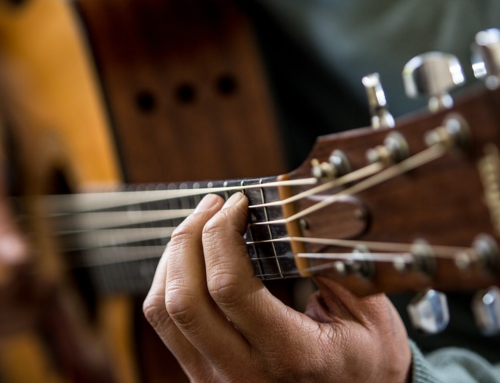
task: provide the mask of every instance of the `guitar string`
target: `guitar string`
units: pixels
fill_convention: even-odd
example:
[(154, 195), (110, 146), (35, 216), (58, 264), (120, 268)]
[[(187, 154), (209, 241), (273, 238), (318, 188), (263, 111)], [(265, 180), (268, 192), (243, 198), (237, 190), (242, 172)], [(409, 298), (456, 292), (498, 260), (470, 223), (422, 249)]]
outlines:
[(256, 189), (286, 186), (303, 186), (314, 185), (319, 182), (316, 177), (301, 179), (280, 181), (251, 185), (226, 186), (218, 187), (210, 187), (194, 189), (176, 189), (123, 192), (112, 191), (106, 192), (43, 196), (39, 197), (43, 204), (48, 210), (57, 214), (84, 211), (98, 210), (165, 200), (185, 198), (199, 195)]
[[(414, 261), (414, 254), (410, 253), (325, 253), (321, 254), (313, 253), (299, 253), (298, 256), (304, 258), (314, 258), (332, 261), (311, 266), (300, 270), (303, 273), (312, 273), (338, 267), (338, 261), (350, 261), (361, 262), (365, 261), (379, 263), (394, 263), (411, 265)], [(101, 266), (114, 265), (115, 263), (109, 262), (96, 258), (98, 261), (92, 265), (84, 264), (77, 264), (67, 265), (69, 269), (96, 267)], [(255, 273), (256, 277), (263, 279), (299, 276), (295, 273), (286, 273), (282, 274), (269, 272), (265, 273)], [(143, 257), (141, 260), (154, 260), (156, 265), (161, 256), (156, 255)], [(274, 256), (262, 258), (249, 258), (250, 261), (258, 262), (264, 260), (275, 260)], [(150, 246), (161, 252), (165, 250), (164, 246)], [(293, 255), (284, 255), (279, 257), (280, 259), (289, 258), (293, 258)], [(449, 257), (445, 257), (438, 255), (432, 255), (433, 258), (439, 258), (449, 259)], [(154, 273), (155, 267), (151, 267), (151, 278)]]
[[(143, 246), (135, 248), (127, 247), (105, 248), (109, 250), (117, 250), (125, 255), (120, 262), (112, 261), (108, 259), (101, 257), (102, 253), (100, 251), (87, 253), (85, 258), (92, 261), (78, 263), (77, 261), (70, 264), (72, 268), (94, 267), (101, 266), (112, 265), (119, 263), (148, 260), (158, 260), (162, 257), (157, 254), (164, 254), (165, 246), (152, 245), (150, 246)], [(341, 260), (369, 261), (382, 262), (392, 262), (396, 259), (403, 258), (405, 263), (410, 263), (413, 256), (413, 253), (394, 253), (390, 252), (378, 253), (361, 253), (351, 252), (349, 253), (300, 253), (296, 255), (300, 258), (330, 259)], [(250, 261), (264, 261), (268, 260), (272, 261), (276, 259), (275, 255), (267, 257), (249, 258)], [(279, 259), (293, 258), (293, 255), (280, 255)], [(140, 257), (136, 254), (142, 254)]]
[[(299, 270), (305, 274), (309, 273), (313, 274), (318, 271), (322, 271), (336, 268), (339, 260), (352, 261), (356, 261), (360, 262), (367, 261), (379, 263), (382, 262), (393, 262), (398, 261), (398, 263), (410, 265), (413, 261), (413, 255), (410, 253), (371, 253), (367, 254), (357, 253), (336, 253), (331, 256), (333, 257), (328, 257), (329, 254), (324, 254), (327, 256), (323, 259), (329, 259), (333, 261), (314, 265), (310, 267)], [(307, 258), (313, 258), (312, 255), (318, 255), (316, 254), (310, 254), (302, 253), (297, 256)], [(258, 275), (256, 277), (264, 278), (274, 276), (274, 274)], [(332, 256), (337, 255), (337, 257)]]
[[(322, 201), (290, 217), (280, 220), (255, 222), (250, 225), (257, 225), (286, 223), (302, 217), (337, 201), (342, 197), (352, 195), (393, 177), (401, 174), (416, 167), (433, 160), (432, 153), (428, 156), (426, 151), (439, 146), (434, 146), (400, 163), (386, 169), (378, 174), (379, 178), (374, 178), (383, 166), (379, 163), (375, 163), (351, 173), (338, 179), (330, 181), (324, 184), (280, 201), (249, 206), (249, 208), (257, 208), (287, 204), (303, 198), (305, 198), (344, 184), (375, 174), (375, 175), (343, 191), (333, 195)], [(246, 185), (235, 189), (231, 186), (231, 190), (240, 190), (254, 185)], [(185, 218), (194, 210), (184, 211), (184, 216), (179, 218)], [(79, 213), (89, 215), (87, 219), (92, 219), (92, 214), (104, 214), (103, 213)], [(438, 151), (436, 158), (443, 153), (444, 148)], [(135, 224), (127, 219), (125, 223), (129, 225)], [(126, 217), (130, 212), (124, 212), (123, 216)], [(263, 186), (270, 184), (261, 184)], [(408, 160), (413, 159), (413, 161)], [(372, 180), (372, 182), (367, 181)]]
[[(154, 212), (135, 211), (115, 212), (79, 212), (75, 214), (71, 213), (55, 213), (45, 215), (50, 218), (77, 217), (72, 221), (81, 223), (84, 229), (99, 229), (107, 227), (118, 226), (132, 225), (140, 223), (147, 223), (146, 218), (148, 215), (152, 222), (162, 220), (177, 218), (185, 218), (195, 210), (193, 209), (186, 209), (175, 212), (171, 212), (165, 211), (164, 213)], [(382, 163), (375, 163), (333, 180), (329, 181), (316, 187), (312, 188), (280, 201), (270, 202), (254, 205), (249, 205), (249, 209), (263, 208), (268, 207), (285, 205), (307, 197), (312, 196), (331, 189), (366, 177), (374, 174), (383, 168)], [(103, 223), (103, 227), (92, 227), (88, 223), (98, 221)], [(242, 190), (242, 186), (235, 189), (231, 186), (230, 190)], [(201, 190), (213, 192), (213, 190), (206, 188)], [(140, 204), (141, 202), (130, 204), (130, 206)], [(254, 185), (243, 186), (247, 188)], [(104, 214), (108, 215), (106, 217), (100, 216)], [(106, 223), (105, 218), (111, 222)], [(282, 186), (291, 185), (287, 183)], [(261, 184), (265, 186), (270, 184)]]
[[(297, 241), (312, 244), (318, 244), (355, 249), (359, 246), (365, 246), (368, 250), (382, 251), (386, 254), (396, 255), (399, 253), (405, 253), (412, 254), (417, 251), (419, 246), (430, 251), (429, 256), (445, 259), (457, 259), (461, 254), (466, 253), (473, 255), (477, 252), (471, 247), (448, 246), (414, 243), (401, 243), (345, 240), (302, 237), (287, 237), (272, 240), (260, 241), (247, 241), (246, 245), (275, 242), (286, 242)], [(165, 246), (120, 246), (106, 247), (95, 247), (68, 249), (62, 249), (65, 251), (76, 251), (83, 252), (78, 258), (85, 258), (80, 267), (86, 266), (89, 267), (98, 266), (102, 264), (109, 264), (138, 261), (155, 258), (159, 259), (164, 250)], [(308, 255), (309, 258), (328, 259), (344, 253), (316, 253)], [(106, 252), (111, 252), (121, 254), (120, 256), (112, 261), (108, 261), (104, 256)], [(261, 260), (271, 259), (276, 259), (275, 255), (269, 257), (255, 258)], [(280, 255), (277, 258), (282, 259), (291, 257), (288, 255)], [(369, 256), (376, 254), (370, 252), (365, 255)], [(354, 252), (348, 254), (363, 254)], [(305, 252), (301, 257), (306, 257)]]
[(264, 221), (251, 223), (251, 226), (262, 225), (285, 224), (304, 217), (325, 207), (337, 201), (342, 197), (353, 195), (372, 187), (392, 178), (403, 174), (408, 171), (428, 163), (439, 158), (446, 152), (446, 148), (441, 145), (434, 145), (407, 159), (389, 167), (374, 175), (338, 193), (334, 194), (315, 204), (287, 218), (271, 221)]
[(56, 226), (61, 226), (65, 230), (59, 230), (55, 235), (62, 235), (76, 233), (87, 230), (97, 230), (142, 224), (145, 224), (174, 219), (185, 218), (194, 212), (195, 209), (162, 210), (158, 209), (156, 210), (141, 210), (121, 211), (103, 212), (81, 213), (71, 216), (66, 215), (50, 218), (58, 220)]
[(452, 257), (458, 253), (474, 251), (472, 248), (455, 246), (449, 246), (414, 243), (399, 243), (387, 242), (365, 241), (337, 239), (316, 238), (306, 237), (285, 237), (283, 238), (271, 239), (267, 240), (250, 242), (247, 244), (258, 244), (260, 243), (290, 241), (301, 242), (311, 244), (317, 244), (344, 247), (355, 248), (358, 246), (364, 246), (370, 249), (380, 251), (405, 252), (411, 252), (415, 246), (425, 246), (435, 254), (444, 257)]
[[(387, 169), (374, 176), (351, 187), (342, 192), (330, 197), (323, 201), (310, 207), (310, 208), (296, 214), (295, 215), (284, 220), (272, 221), (267, 221), (268, 224), (285, 223), (293, 219), (297, 219), (306, 215), (338, 200), (339, 195), (349, 195), (366, 189), (386, 180), (430, 161), (441, 156), (445, 152), (445, 148), (440, 145), (435, 145), (402, 162)], [(166, 233), (164, 228), (163, 230), (165, 233), (162, 237), (168, 237), (171, 233), (171, 227)], [(142, 237), (136, 233), (132, 239), (136, 241)], [(246, 186), (241, 186), (239, 187), (235, 187), (236, 190), (240, 190)], [(148, 239), (153, 239), (150, 232)], [(253, 225), (262, 224), (263, 223), (253, 223)], [(110, 244), (116, 245), (116, 241)], [(246, 185), (250, 187), (255, 185)]]
[[(81, 212), (74, 214), (57, 213), (49, 214), (45, 216), (53, 220), (60, 220), (59, 225), (66, 228), (58, 232), (58, 234), (64, 234), (74, 232), (81, 230), (93, 230), (132, 225), (143, 224), (170, 219), (185, 218), (195, 211), (195, 209), (181, 209), (179, 210), (157, 210), (151, 211), (133, 210), (113, 212)], [(379, 171), (384, 167), (379, 163), (374, 163), (337, 179), (329, 181), (323, 184), (300, 193), (280, 201), (265, 203), (254, 205), (250, 205), (248, 209), (264, 208), (272, 206), (284, 205), (328, 190), (357, 180), (371, 175)], [(101, 225), (95, 225), (97, 221)]]
[[(308, 273), (314, 274), (316, 272), (336, 268), (338, 260), (333, 260), (335, 261), (318, 264), (311, 266), (312, 267), (302, 269), (301, 272), (305, 274)], [(404, 254), (401, 254), (397, 256), (399, 257), (398, 261), (405, 264), (411, 264), (411, 261), (408, 261)], [(257, 277), (263, 278), (270, 277), (274, 276), (274, 274), (270, 274), (264, 275), (266, 274), (262, 275), (257, 275)], [(385, 262), (385, 260), (381, 261), (374, 261), (377, 262)], [(358, 261), (362, 261), (364, 260), (358, 259)], [(393, 261), (396, 259), (394, 258), (391, 260)]]
[(249, 208), (256, 208), (285, 205), (307, 197), (315, 195), (320, 193), (358, 180), (372, 175), (378, 172), (384, 168), (383, 163), (377, 162), (364, 167), (338, 178), (327, 182), (323, 184), (282, 200), (278, 201), (254, 205), (250, 205)]
[[(370, 262), (379, 263), (394, 263), (410, 265), (414, 262), (414, 254), (410, 253), (331, 253), (317, 254), (301, 253), (297, 256), (304, 258), (314, 258), (318, 259), (329, 260), (329, 262), (318, 264), (300, 270), (301, 273), (314, 273), (318, 271), (322, 271), (338, 267), (338, 261)], [(262, 272), (254, 274), (257, 277), (263, 279), (290, 277), (294, 277), (298, 276), (297, 272), (280, 273)], [(101, 266), (114, 265), (114, 263), (104, 261), (101, 259), (93, 265), (80, 265), (74, 264), (69, 268), (87, 268), (95, 266)], [(249, 258), (250, 261), (259, 262), (266, 260), (275, 260), (275, 256), (263, 258)], [(161, 256), (157, 255), (146, 257), (142, 260), (154, 260), (156, 265)], [(279, 257), (279, 259), (290, 258), (294, 256), (284, 255)], [(449, 259), (448, 257), (444, 257), (437, 255), (433, 255), (433, 258), (442, 258)], [(150, 268), (151, 278), (155, 271), (155, 267)], [(157, 250), (164, 251), (164, 246)]]
[[(444, 152), (444, 148), (438, 146), (434, 146), (406, 160), (402, 163), (393, 166), (378, 174), (379, 177), (375, 176), (372, 177), (346, 190), (352, 193), (358, 192), (400, 174), (430, 161), (441, 156)], [(310, 241), (320, 241), (323, 239), (312, 239), (296, 238), (293, 240)], [(235, 190), (241, 190), (242, 186), (235, 187)], [(374, 182), (365, 182), (373, 179), (377, 180)], [(352, 241), (359, 245), (362, 242), (356, 241)], [(339, 193), (331, 197), (338, 197)], [(164, 236), (168, 237), (170, 233), (169, 233)], [(438, 150), (432, 148), (434, 148), (440, 149)], [(362, 187), (359, 186), (361, 183)], [(388, 243), (390, 245), (394, 244)]]
[[(317, 259), (333, 260), (356, 261), (363, 261), (386, 262), (394, 262), (396, 259), (399, 262), (408, 263), (412, 263), (414, 256), (412, 253), (392, 253), (388, 252), (382, 253), (360, 253), (353, 252), (349, 253), (300, 253), (296, 256), (300, 258)], [(305, 269), (301, 271), (307, 271)]]
[[(400, 163), (392, 166), (377, 174), (341, 192), (329, 197), (324, 201), (318, 203), (288, 218), (280, 220), (250, 223), (250, 225), (258, 225), (266, 223), (270, 224), (285, 223), (292, 219), (296, 219), (306, 215), (338, 200), (339, 196), (350, 195), (376, 185), (395, 176), (400, 175), (409, 170), (429, 162), (439, 157), (445, 152), (445, 148), (439, 145), (435, 145)], [(165, 233), (170, 232), (175, 228), (164, 228)]]

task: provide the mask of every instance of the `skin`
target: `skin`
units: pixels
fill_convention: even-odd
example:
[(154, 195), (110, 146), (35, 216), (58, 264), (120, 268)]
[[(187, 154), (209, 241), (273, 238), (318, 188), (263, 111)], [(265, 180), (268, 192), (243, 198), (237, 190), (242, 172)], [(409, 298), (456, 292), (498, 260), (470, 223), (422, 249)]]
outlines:
[(324, 278), (315, 278), (319, 291), (310, 298), (305, 314), (300, 313), (285, 305), (271, 294), (260, 280), (254, 276), (242, 236), (247, 223), (248, 200), (238, 192), (225, 203), (219, 196), (211, 195), (204, 198), (195, 212), (176, 229), (158, 267), (153, 284), (144, 304), (144, 313), (165, 344), (175, 355), (192, 382), (404, 382), (409, 380), (411, 358), (406, 331), (395, 309), (384, 295), (359, 298), (332, 281)]
[(17, 227), (12, 213), (6, 198), (4, 195), (0, 195), (0, 311), (0, 338), (12, 334), (28, 325), (33, 319), (32, 307), (34, 303), (31, 298), (34, 282), (30, 270), (32, 268), (28, 247), (24, 238)]

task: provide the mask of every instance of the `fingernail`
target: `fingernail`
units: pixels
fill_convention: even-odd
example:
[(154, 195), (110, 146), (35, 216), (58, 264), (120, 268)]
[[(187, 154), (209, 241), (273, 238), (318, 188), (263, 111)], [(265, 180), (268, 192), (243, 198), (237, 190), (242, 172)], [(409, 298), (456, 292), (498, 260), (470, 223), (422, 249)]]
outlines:
[(213, 206), (217, 200), (217, 196), (213, 194), (208, 194), (203, 198), (197, 206), (195, 210), (195, 213), (207, 210)]
[(234, 205), (238, 202), (243, 198), (243, 194), (240, 192), (236, 192), (238, 193), (233, 194), (226, 202), (223, 207), (223, 208), (227, 208)]

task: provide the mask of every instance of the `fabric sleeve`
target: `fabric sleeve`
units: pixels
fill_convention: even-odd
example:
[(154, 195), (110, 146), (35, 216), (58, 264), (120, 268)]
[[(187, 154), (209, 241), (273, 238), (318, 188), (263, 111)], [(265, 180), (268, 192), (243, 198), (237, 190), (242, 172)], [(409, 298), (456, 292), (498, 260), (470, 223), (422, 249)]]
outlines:
[(410, 340), (410, 346), (412, 353), (412, 383), (500, 383), (500, 365), (494, 366), (480, 356), (468, 350), (459, 348), (444, 348), (424, 356), (414, 343)]

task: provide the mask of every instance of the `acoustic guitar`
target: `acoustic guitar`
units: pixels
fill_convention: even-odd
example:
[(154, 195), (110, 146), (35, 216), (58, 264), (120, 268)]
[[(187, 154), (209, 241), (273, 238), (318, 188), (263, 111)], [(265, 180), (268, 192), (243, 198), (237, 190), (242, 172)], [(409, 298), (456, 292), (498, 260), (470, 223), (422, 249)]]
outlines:
[[(286, 171), (271, 101), (251, 26), (245, 14), (231, 0), (210, 1), (116, 1), (8, 0), (0, 2), (0, 67), (3, 132), (12, 163), (15, 194), (24, 196), (84, 191), (127, 184), (244, 177), (278, 174)], [(104, 295), (97, 291), (86, 273), (72, 267), (70, 259), (58, 254), (43, 223), (23, 219), (36, 252), (37, 272), (25, 277), (29, 280), (40, 278), (49, 286), (64, 286), (51, 302), (33, 298), (44, 310), (35, 327), (0, 339), (0, 380), (10, 382), (60, 381), (177, 382), (187, 381), (177, 364), (142, 315), (142, 295), (133, 296), (131, 288)], [(131, 272), (139, 269), (121, 264)], [(21, 317), (31, 317), (27, 311)], [(141, 294), (148, 288), (144, 283)]]
[[(23, 177), (24, 197), (18, 200), (21, 219), (39, 250), (39, 273), (54, 285), (66, 287), (45, 301), (51, 315), (43, 315), (38, 327), (2, 341), (0, 363), (3, 379), (10, 382), (35, 381), (136, 381), (140, 378), (181, 381), (164, 361), (156, 363), (156, 374), (144, 372), (136, 362), (132, 333), (134, 313), (132, 296), (142, 296), (148, 290), (156, 264), (174, 228), (191, 212), (204, 194), (217, 193), (225, 198), (242, 191), (250, 201), (250, 223), (245, 237), (256, 276), (263, 279), (279, 279), (324, 274), (362, 295), (385, 292), (420, 291), (430, 287), (441, 290), (475, 290), (499, 284), (498, 241), (500, 237), (498, 191), (500, 187), (498, 113), (499, 91), (477, 88), (450, 108), (398, 120), (394, 128), (368, 128), (319, 138), (308, 159), (296, 171), (280, 176), (209, 181), (171, 182), (121, 186), (118, 156), (112, 150), (112, 137), (88, 59), (84, 58), (58, 89), (44, 95), (47, 104), (32, 106), (18, 89), (43, 90), (52, 86), (15, 60), (38, 35), (41, 40), (39, 47), (49, 47), (38, 29), (27, 28), (34, 16), (28, 11), (49, 4), (59, 11), (62, 25), (75, 17), (64, 2), (31, 2), (8, 9), (0, 18), (2, 30), (31, 30), (30, 35), (5, 38), (4, 66), (14, 75), (4, 80), (11, 104), (23, 106), (21, 114), (5, 113), (17, 128), (12, 132)], [(155, 91), (138, 92), (133, 99), (145, 115), (156, 109)], [(190, 82), (175, 88), (178, 101), (191, 103), (197, 92)], [(74, 101), (62, 90), (73, 78), (80, 78), (78, 101)], [(62, 50), (83, 57), (81, 40), (75, 39)], [(74, 192), (47, 196), (47, 184)], [(236, 86), (237, 80), (217, 82), (219, 90)], [(56, 121), (48, 111), (59, 104), (58, 111), (65, 111)], [(125, 114), (124, 123), (146, 127)], [(135, 137), (138, 146), (146, 134), (140, 131)], [(131, 100), (117, 97), (114, 106)], [(60, 67), (60, 79), (67, 75), (65, 66)], [(56, 350), (48, 361), (46, 350)], [(18, 367), (20, 359), (31, 368)], [(264, 102), (261, 111), (271, 113)], [(197, 160), (189, 165), (194, 168), (201, 164)], [(280, 158), (272, 163), (282, 166)], [(136, 181), (130, 175), (124, 181)]]

